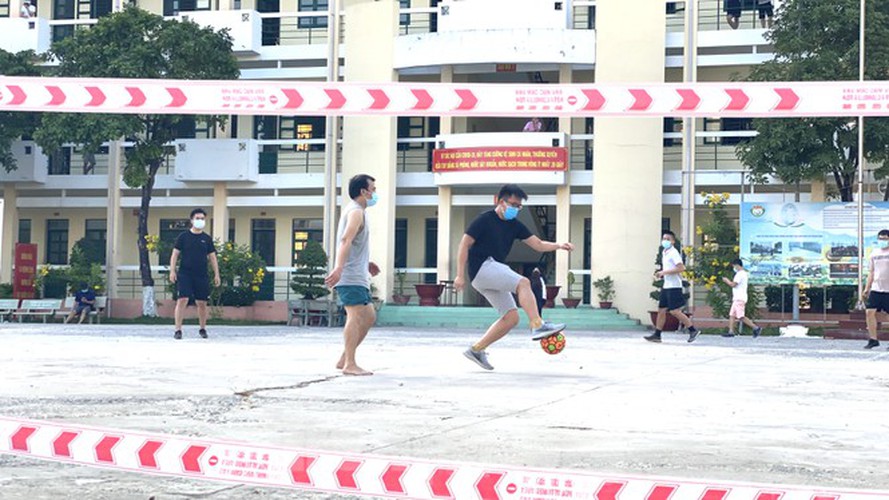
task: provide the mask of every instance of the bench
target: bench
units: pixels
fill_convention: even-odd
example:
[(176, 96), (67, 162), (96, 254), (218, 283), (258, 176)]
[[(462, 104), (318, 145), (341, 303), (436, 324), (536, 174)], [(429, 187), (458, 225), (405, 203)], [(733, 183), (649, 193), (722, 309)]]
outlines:
[(18, 317), (20, 323), (24, 316), (41, 316), (45, 324), (47, 317), (52, 318), (62, 307), (62, 299), (24, 299), (18, 310), (13, 312), (13, 315)]
[(20, 299), (0, 299), (0, 323), (7, 321), (11, 317), (12, 313), (19, 309)]
[[(88, 318), (91, 325), (94, 318), (98, 324), (101, 324), (101, 318), (104, 314), (107, 306), (107, 296), (98, 296), (94, 305), (94, 309), (88, 313)], [(65, 300), (62, 313), (63, 312), (66, 317), (74, 307), (75, 303), (75, 297), (68, 296)]]

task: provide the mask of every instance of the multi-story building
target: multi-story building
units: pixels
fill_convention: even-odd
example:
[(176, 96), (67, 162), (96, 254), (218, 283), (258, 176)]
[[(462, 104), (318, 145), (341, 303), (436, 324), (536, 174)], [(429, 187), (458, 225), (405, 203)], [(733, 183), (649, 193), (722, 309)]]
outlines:
[[(653, 305), (648, 298), (660, 228), (695, 234), (681, 227), (684, 173), (681, 118), (564, 117), (540, 107), (544, 132), (522, 133), (527, 118), (463, 117), (348, 117), (343, 120), (338, 169), (340, 182), (361, 171), (375, 176), (382, 202), (372, 209), (373, 257), (384, 270), (375, 285), (390, 294), (395, 269), (405, 269), (413, 282), (453, 280), (457, 245), (467, 222), (490, 205), (500, 184), (518, 178), (532, 196), (520, 218), (544, 238), (574, 242), (579, 250), (543, 259), (518, 245), (508, 259), (519, 270), (543, 264), (549, 282), (564, 285), (569, 270), (581, 277), (572, 293), (590, 297), (590, 277), (613, 276), (617, 290), (616, 305), (638, 319)], [(723, 0), (697, 0), (697, 15), (688, 17), (685, 3), (651, 0), (341, 0), (338, 73), (346, 81), (500, 83), (678, 82), (692, 75), (698, 81), (727, 81), (772, 57), (753, 4), (746, 7), (737, 30), (726, 23)], [(282, 299), (288, 296), (287, 273), (306, 240), (324, 238), (325, 119), (321, 116), (233, 116), (224, 128), (210, 129), (195, 121), (179, 131), (183, 150), (158, 175), (149, 229), (166, 241), (185, 228), (188, 212), (195, 206), (209, 209), (214, 237), (251, 246), (273, 267), (262, 297)], [(64, 265), (72, 244), (83, 237), (108, 241), (119, 250), (108, 264), (112, 298), (139, 299), (135, 224), (139, 202), (138, 192), (108, 175), (110, 163), (123, 160), (111, 150), (86, 160), (76, 144), (48, 153), (26, 139), (15, 144), (19, 170), (0, 174), (4, 204), (0, 282), (10, 282), (13, 242), (36, 242), (41, 263)], [(188, 17), (202, 24), (231, 29), (243, 79), (318, 81), (327, 78), (330, 49), (328, 0), (134, 0), (137, 6), (165, 16)], [(694, 183), (683, 192), (727, 191), (736, 205), (742, 195), (765, 201), (785, 199), (781, 183), (753, 187), (747, 182), (735, 154), (735, 144), (755, 134), (748, 119), (714, 117), (695, 120)], [(571, 163), (567, 174), (482, 172), (445, 184), (431, 172), (433, 148), (444, 146), (565, 145)], [(123, 5), (117, 0), (38, 0), (35, 18), (19, 18), (19, 2), (0, 4), (0, 48), (45, 51), (51, 42), (88, 26)], [(202, 155), (231, 146), (232, 139), (248, 146), (203, 162)], [(696, 57), (685, 57), (686, 34), (696, 39)], [(472, 305), (477, 299), (469, 292), (459, 300)]]

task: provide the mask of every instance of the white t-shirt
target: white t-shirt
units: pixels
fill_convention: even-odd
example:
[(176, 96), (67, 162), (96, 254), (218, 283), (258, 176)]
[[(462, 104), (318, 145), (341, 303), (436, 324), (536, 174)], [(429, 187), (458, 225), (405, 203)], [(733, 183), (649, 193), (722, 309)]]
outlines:
[(871, 290), (877, 292), (885, 293), (889, 292), (889, 251), (877, 249), (873, 251), (870, 257), (870, 261), (869, 272), (873, 274), (873, 280)]
[(20, 12), (20, 17), (25, 18), (33, 18), (36, 13), (36, 8), (32, 5), (28, 4), (28, 5), (22, 4)]
[(748, 282), (748, 272), (742, 269), (735, 274), (732, 280), (736, 284), (732, 289), (732, 295), (733, 301), (742, 301), (746, 303), (748, 299), (748, 294), (747, 290)]
[[(671, 247), (662, 251), (662, 270), (666, 272), (674, 270), (683, 263), (681, 255), (677, 249), (673, 247)], [(682, 280), (680, 274), (664, 274), (664, 280), (663, 289), (669, 289), (682, 288)]]

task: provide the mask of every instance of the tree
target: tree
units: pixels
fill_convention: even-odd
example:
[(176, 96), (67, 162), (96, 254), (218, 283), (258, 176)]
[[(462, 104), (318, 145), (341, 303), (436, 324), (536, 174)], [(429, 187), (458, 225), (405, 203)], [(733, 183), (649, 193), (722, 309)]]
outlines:
[(291, 287), (295, 293), (300, 294), (306, 299), (310, 300), (326, 296), (329, 292), (324, 283), (328, 262), (328, 258), (320, 243), (310, 239), (304, 248), (299, 254), (296, 263), (297, 269), (291, 281)]
[[(231, 39), (227, 32), (203, 28), (192, 22), (169, 20), (134, 7), (128, 7), (123, 11), (104, 17), (91, 29), (81, 31), (53, 45), (50, 55), (59, 61), (56, 75), (67, 77), (91, 77), (198, 80), (207, 79), (225, 80), (239, 78), (238, 64), (231, 51)], [(142, 192), (138, 223), (138, 246), (140, 273), (143, 290), (143, 315), (155, 317), (154, 282), (151, 274), (147, 241), (150, 203), (157, 173), (168, 157), (176, 153), (167, 145), (176, 138), (178, 128), (193, 118), (180, 115), (45, 114), (36, 135), (37, 141), (46, 150), (54, 151), (65, 143), (80, 144), (85, 153), (96, 153), (104, 142), (126, 138), (135, 144), (127, 150), (123, 176), (125, 184)], [(224, 117), (210, 116), (201, 118), (210, 127), (224, 123)]]
[[(858, 80), (859, 36), (859, 0), (787, 0), (779, 10), (773, 29), (765, 35), (775, 48), (775, 59), (754, 68), (749, 76), (750, 81), (819, 81)], [(802, 181), (832, 178), (839, 196), (843, 201), (851, 201), (858, 162), (857, 123), (853, 118), (816, 118), (754, 119), (753, 125), (760, 135), (737, 146), (738, 157), (751, 171), (753, 181), (763, 183), (769, 175), (775, 175), (785, 183), (798, 186)], [(889, 2), (868, 1), (867, 6), (865, 79), (870, 80), (885, 80), (889, 74)], [(889, 176), (886, 164), (889, 157), (889, 119), (880, 117), (865, 119), (865, 158), (881, 167), (876, 174), (882, 177)]]
[[(39, 122), (39, 114), (23, 112), (0, 112), (0, 164), (8, 172), (15, 170), (17, 166), (11, 148), (12, 142), (24, 136), (30, 136)], [(0, 49), (0, 74), (7, 76), (39, 76), (39, 70), (34, 64), (36, 57), (34, 53), (30, 51), (21, 52), (14, 54)]]

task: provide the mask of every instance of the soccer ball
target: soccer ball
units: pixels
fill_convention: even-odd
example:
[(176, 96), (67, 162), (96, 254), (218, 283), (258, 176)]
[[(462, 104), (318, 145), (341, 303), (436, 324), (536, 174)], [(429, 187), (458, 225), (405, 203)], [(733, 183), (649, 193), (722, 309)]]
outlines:
[(566, 342), (565, 336), (561, 332), (549, 336), (540, 340), (541, 347), (545, 353), (552, 355), (559, 354), (565, 348)]

